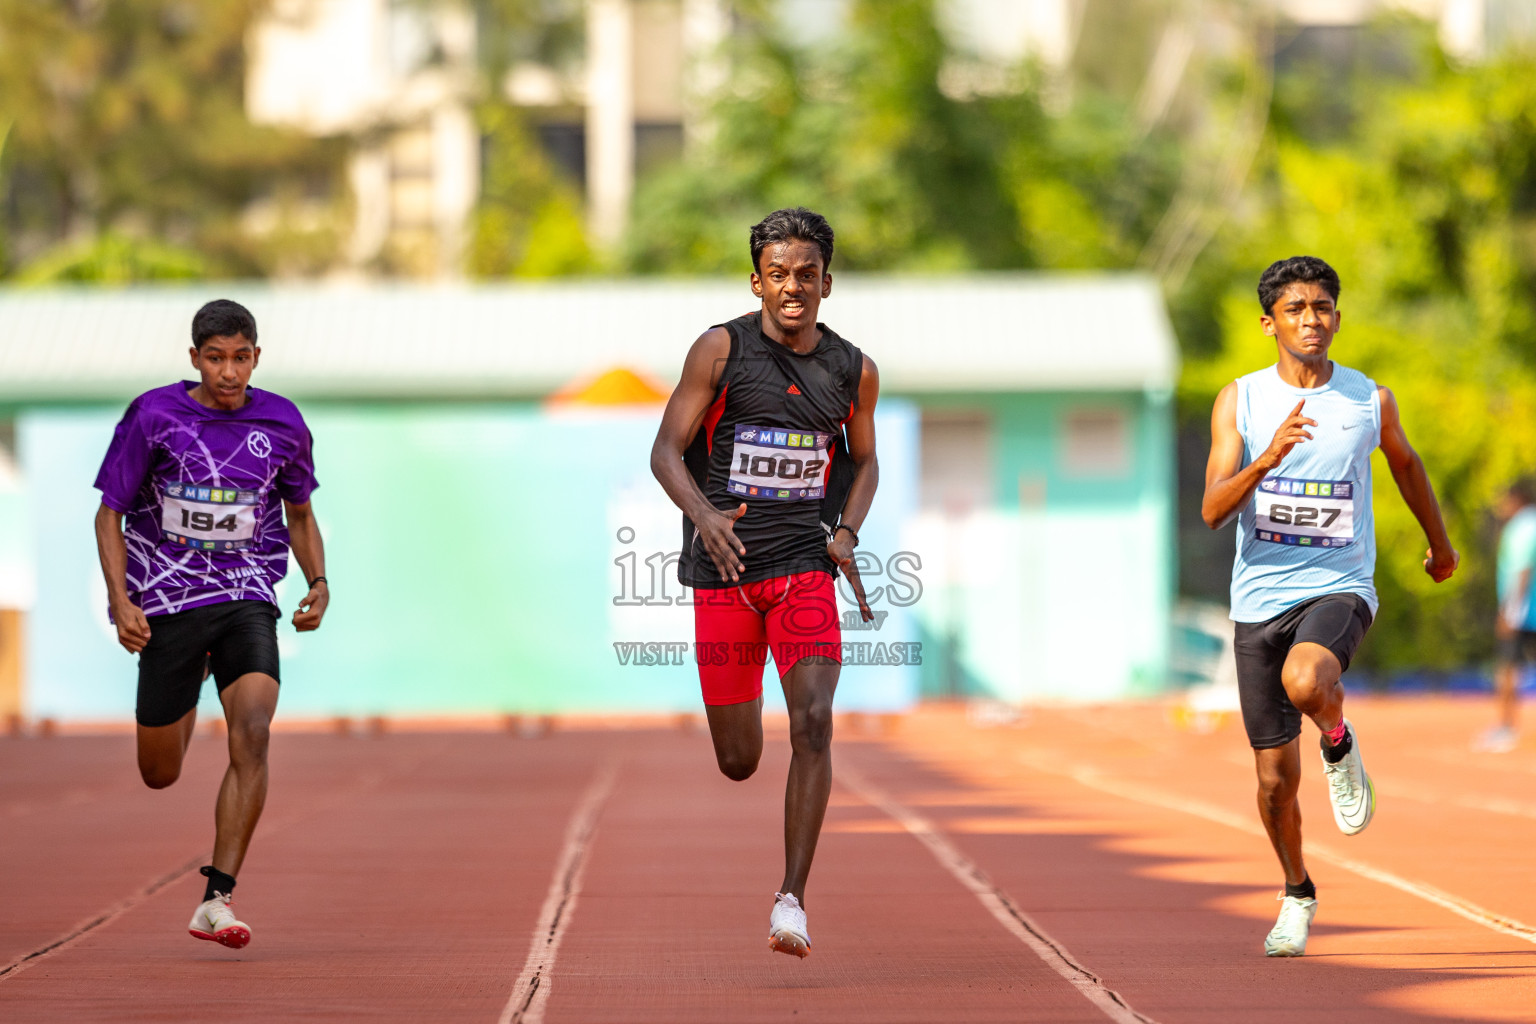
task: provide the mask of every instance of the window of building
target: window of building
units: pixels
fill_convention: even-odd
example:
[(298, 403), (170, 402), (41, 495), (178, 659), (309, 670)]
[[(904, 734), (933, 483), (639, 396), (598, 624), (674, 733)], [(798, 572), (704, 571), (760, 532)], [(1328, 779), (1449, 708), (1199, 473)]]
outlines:
[(1124, 409), (1105, 407), (1101, 408), (1080, 408), (1069, 410), (1063, 418), (1060, 454), (1063, 471), (1069, 476), (1084, 477), (1120, 477), (1128, 474), (1131, 463), (1130, 417)]
[(925, 509), (960, 514), (992, 505), (995, 501), (992, 417), (988, 413), (966, 410), (924, 410), (921, 423), (920, 450), (920, 504)]

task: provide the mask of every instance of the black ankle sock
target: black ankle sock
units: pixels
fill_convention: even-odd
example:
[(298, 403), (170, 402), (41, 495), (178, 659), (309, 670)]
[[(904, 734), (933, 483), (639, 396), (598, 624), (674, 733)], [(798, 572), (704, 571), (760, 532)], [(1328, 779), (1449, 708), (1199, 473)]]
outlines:
[(1316, 888), (1309, 875), (1298, 885), (1285, 884), (1285, 895), (1290, 897), (1312, 899), (1316, 899)]
[(236, 882), (235, 878), (224, 873), (209, 865), (201, 868), (199, 872), (208, 879), (205, 889), (204, 901), (212, 899), (216, 892), (231, 895)]
[(1320, 742), (1324, 759), (1331, 764), (1336, 764), (1351, 751), (1353, 744), (1352, 734), (1346, 730), (1344, 738), (1337, 744), (1330, 746), (1324, 737)]

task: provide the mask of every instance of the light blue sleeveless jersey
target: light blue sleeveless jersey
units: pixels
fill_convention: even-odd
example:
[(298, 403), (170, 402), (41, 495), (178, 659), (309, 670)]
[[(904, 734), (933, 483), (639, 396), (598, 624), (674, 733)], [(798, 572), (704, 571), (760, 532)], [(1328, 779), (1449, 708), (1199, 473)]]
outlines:
[(1376, 551), (1372, 505), (1371, 454), (1380, 444), (1381, 414), (1377, 384), (1359, 372), (1335, 363), (1331, 380), (1321, 388), (1303, 389), (1285, 384), (1274, 365), (1238, 379), (1236, 426), (1245, 443), (1245, 467), (1269, 446), (1278, 428), (1298, 402), (1305, 399), (1302, 415), (1317, 421), (1312, 440), (1299, 443), (1264, 480), (1239, 515), (1236, 553), (1231, 589), (1231, 619), (1241, 622), (1263, 622), (1306, 600), (1332, 593), (1360, 594), (1375, 614), (1378, 604), (1373, 578)]

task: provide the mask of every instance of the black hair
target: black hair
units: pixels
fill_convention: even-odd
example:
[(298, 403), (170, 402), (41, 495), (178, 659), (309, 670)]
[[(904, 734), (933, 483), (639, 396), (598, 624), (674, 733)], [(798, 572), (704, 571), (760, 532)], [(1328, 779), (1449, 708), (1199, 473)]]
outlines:
[(1528, 476), (1517, 479), (1508, 486), (1507, 494), (1517, 500), (1523, 505), (1529, 505), (1536, 504), (1536, 487)]
[(200, 349), (203, 343), (213, 337), (242, 336), (254, 345), (257, 341), (257, 330), (254, 316), (243, 306), (226, 298), (208, 302), (199, 309), (193, 318), (191, 332), (194, 346)]
[(1262, 273), (1258, 286), (1258, 296), (1265, 315), (1273, 315), (1273, 306), (1288, 285), (1299, 282), (1321, 284), (1337, 304), (1342, 286), (1338, 275), (1323, 259), (1311, 256), (1294, 256), (1273, 263)]
[(825, 217), (803, 207), (776, 210), (750, 229), (750, 249), (754, 274), (760, 270), (760, 256), (767, 245), (792, 240), (799, 240), (816, 244), (821, 254), (824, 272), (830, 268), (834, 249), (834, 232)]

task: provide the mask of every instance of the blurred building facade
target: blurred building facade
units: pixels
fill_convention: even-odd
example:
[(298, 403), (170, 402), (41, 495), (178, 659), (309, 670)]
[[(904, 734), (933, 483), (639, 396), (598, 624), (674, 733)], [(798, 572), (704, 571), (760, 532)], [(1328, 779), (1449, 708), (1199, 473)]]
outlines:
[(346, 268), (363, 273), (387, 264), (415, 277), (453, 276), (458, 270), (466, 224), (479, 192), (478, 132), (472, 110), (476, 86), (474, 17), (467, 7), (449, 3), (428, 5), (390, 0), (275, 0), (253, 28), (248, 43), (246, 111), (254, 122), (296, 127), (317, 135), (349, 137), (353, 145), (348, 176), (355, 206), (353, 230), (343, 258)]
[[(585, 198), (588, 237), (599, 250), (613, 248), (623, 237), (637, 176), (682, 156), (689, 144), (709, 131), (704, 100), (726, 79), (721, 46), (735, 26), (730, 0), (568, 0), (548, 5), (581, 26), (579, 52), (560, 61), (534, 54), (492, 68), (499, 81), (486, 85), (485, 31), (470, 0), (274, 0), (249, 34), (247, 108), (253, 120), (351, 140), (349, 181), (356, 215), (341, 263), (348, 274), (450, 279), (461, 275), (469, 220), (479, 197), (482, 143), (474, 109), (491, 87), (523, 112), (549, 158)], [(1393, 10), (1433, 20), (1449, 53), (1474, 60), (1511, 41), (1536, 37), (1536, 9), (1524, 0), (1258, 0), (1252, 5), (1188, 1), (1138, 5), (1137, 29), (1152, 33), (1136, 99), (1140, 117), (1155, 121), (1178, 90), (1193, 53), (1239, 38), (1244, 24), (1256, 17), (1276, 18), (1294, 33), (1319, 32), (1323, 47), (1339, 45), (1336, 36)], [(942, 24), (958, 49), (1000, 66), (1034, 58), (1059, 77), (1071, 77), (1087, 19), (1101, 24), (1107, 0), (949, 0), (938, 7)], [(781, 0), (779, 14), (801, 43), (834, 43), (852, 0)]]
[[(322, 135), (345, 135), (355, 142), (350, 179), (356, 205), (356, 225), (345, 258), (349, 270), (365, 273), (384, 264), (415, 277), (455, 277), (461, 265), (467, 220), (478, 197), (481, 144), (473, 112), (482, 88), (475, 11), (457, 0), (277, 0), (251, 31), (247, 80), (247, 111), (256, 122), (292, 126)], [(615, 244), (623, 231), (637, 172), (681, 153), (686, 133), (698, 125), (688, 101), (710, 87), (710, 61), (729, 29), (727, 0), (579, 0), (585, 43), (581, 60), (566, 66), (521, 59), (504, 68), (495, 88), (527, 114), (550, 157), (586, 194), (590, 233), (598, 244)]]

